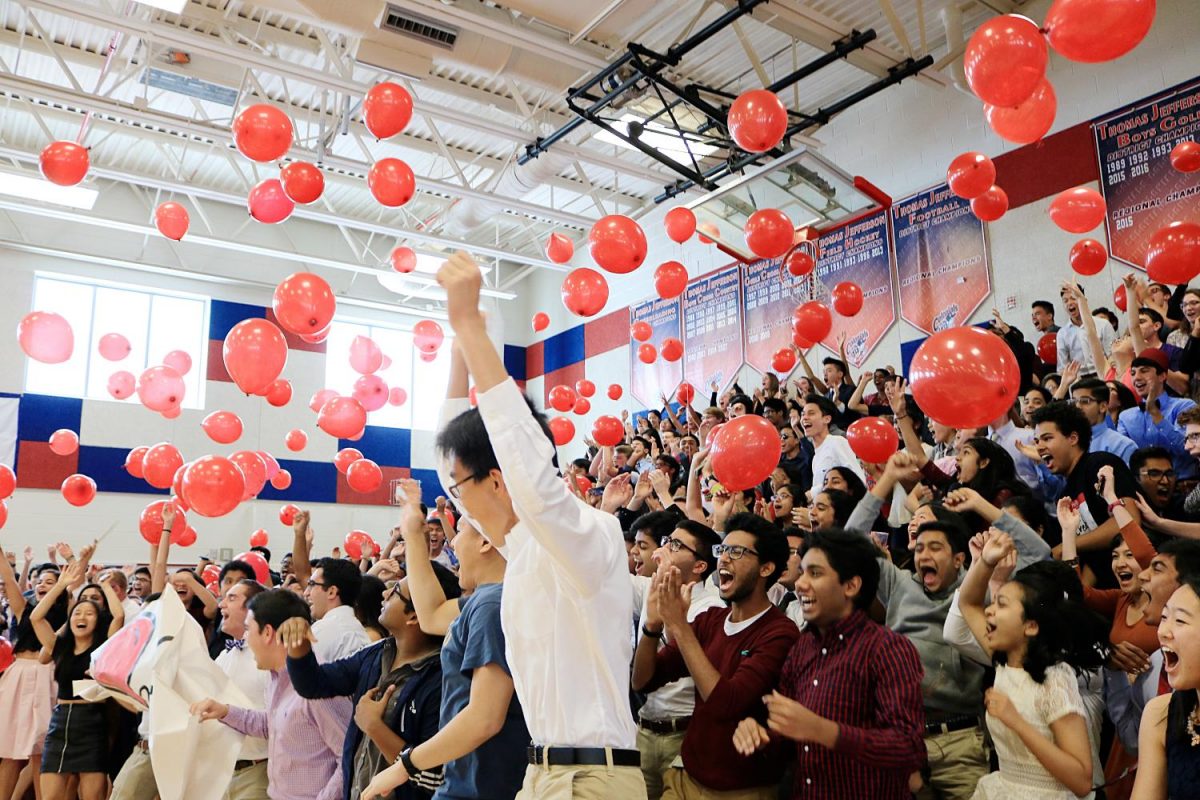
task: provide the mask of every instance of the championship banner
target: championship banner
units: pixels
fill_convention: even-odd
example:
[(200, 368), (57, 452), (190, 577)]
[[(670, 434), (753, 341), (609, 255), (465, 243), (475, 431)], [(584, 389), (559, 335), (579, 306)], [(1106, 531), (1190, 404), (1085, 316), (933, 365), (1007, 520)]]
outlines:
[(683, 376), (695, 389), (698, 396), (708, 394), (710, 383), (716, 382), (720, 391), (733, 381), (743, 362), (740, 278), (741, 266), (735, 265), (707, 275), (688, 284), (684, 294), (684, 343), (685, 347)]
[(895, 203), (891, 209), (896, 267), (899, 280), (900, 317), (927, 334), (963, 325), (990, 294), (987, 249), (983, 222), (971, 212), (969, 202), (954, 195), (945, 183)]
[(743, 344), (746, 363), (761, 372), (775, 371), (772, 364), (774, 352), (792, 345), (791, 321), (794, 308), (811, 298), (807, 286), (812, 283), (810, 279), (793, 276), (783, 265), (783, 258), (750, 262), (741, 265), (741, 275), (743, 296)]
[(638, 349), (642, 342), (630, 339), (630, 357), (631, 371), (630, 392), (646, 408), (659, 408), (663, 394), (671, 395), (682, 380), (683, 370), (683, 360), (669, 362), (661, 356), (662, 341), (667, 338), (683, 339), (681, 331), (679, 298), (667, 300), (658, 298), (630, 307), (630, 325), (643, 320), (651, 325), (654, 331), (647, 342), (654, 345), (659, 354), (654, 363), (645, 365), (638, 357)]
[(838, 354), (838, 338), (844, 334), (847, 360), (855, 367), (861, 367), (896, 319), (893, 284), (891, 274), (891, 251), (888, 240), (888, 219), (885, 211), (881, 211), (821, 234), (817, 242), (819, 253), (815, 274), (823, 289), (821, 299), (828, 301), (828, 295), (838, 283), (849, 282), (859, 285), (864, 297), (862, 309), (853, 317), (844, 317), (834, 311), (831, 332), (821, 343), (832, 352)]
[(1101, 189), (1107, 205), (1106, 223), (1109, 251), (1114, 258), (1143, 270), (1148, 241), (1155, 232), (1174, 220), (1200, 222), (1200, 173), (1181, 173), (1170, 164), (1170, 152), (1179, 141), (1200, 138), (1200, 80), (1194, 80), (1157, 96), (1121, 110), (1092, 123), (1100, 171)]

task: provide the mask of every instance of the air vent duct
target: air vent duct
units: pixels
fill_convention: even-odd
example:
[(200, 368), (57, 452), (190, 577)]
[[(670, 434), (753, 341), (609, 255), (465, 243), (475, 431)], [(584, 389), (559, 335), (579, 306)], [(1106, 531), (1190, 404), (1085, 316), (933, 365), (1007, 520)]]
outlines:
[(397, 5), (389, 3), (380, 25), (381, 29), (399, 34), (445, 50), (453, 50), (459, 36), (459, 29), (406, 10)]

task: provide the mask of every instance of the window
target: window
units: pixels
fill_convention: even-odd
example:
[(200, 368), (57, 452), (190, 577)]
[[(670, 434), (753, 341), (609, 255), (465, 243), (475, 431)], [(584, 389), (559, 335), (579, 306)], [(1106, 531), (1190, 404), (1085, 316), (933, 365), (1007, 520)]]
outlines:
[[(209, 305), (207, 299), (183, 294), (156, 292), (114, 284), (91, 282), (65, 277), (39, 276), (35, 278), (33, 309), (58, 313), (68, 320), (74, 332), (75, 344), (71, 358), (64, 363), (51, 365), (27, 359), (26, 392), (113, 401), (107, 389), (109, 377), (117, 371), (129, 371), (136, 377), (146, 368), (160, 364), (168, 353), (180, 349), (192, 358), (192, 367), (184, 377), (186, 391), (183, 408), (203, 409), (207, 351)], [(121, 334), (130, 342), (131, 353), (116, 363), (105, 359), (98, 353), (99, 340), (108, 333)]]
[(385, 404), (381, 409), (369, 413), (368, 424), (389, 427), (435, 430), (449, 375), (451, 338), (447, 336), (432, 363), (423, 361), (414, 348), (411, 331), (374, 325), (334, 321), (327, 339), (326, 374), (325, 387), (346, 396), (352, 395), (355, 382), (360, 376), (350, 365), (349, 357), (351, 345), (356, 335), (371, 338), (391, 362), (386, 368), (381, 368), (376, 374), (386, 382), (389, 388), (401, 387), (409, 397), (400, 407)]

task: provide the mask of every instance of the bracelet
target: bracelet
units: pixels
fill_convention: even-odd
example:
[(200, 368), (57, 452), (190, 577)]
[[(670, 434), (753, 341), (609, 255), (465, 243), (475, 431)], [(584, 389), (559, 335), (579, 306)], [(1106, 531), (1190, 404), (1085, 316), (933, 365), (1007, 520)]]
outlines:
[(664, 633), (661, 631), (657, 632), (653, 632), (648, 629), (644, 623), (641, 626), (641, 631), (644, 636), (648, 638), (655, 639), (659, 641), (665, 641)]
[(411, 754), (414, 748), (410, 747), (397, 754), (396, 762), (403, 764), (404, 767), (410, 778), (416, 775), (419, 771), (412, 762)]
[(1073, 558), (1068, 560), (1064, 560), (1063, 563), (1072, 568), (1076, 568), (1080, 565), (1080, 561), (1078, 557)]
[(1113, 510), (1119, 507), (1124, 507), (1123, 502), (1119, 499), (1108, 504), (1107, 508), (1110, 515), (1112, 514)]

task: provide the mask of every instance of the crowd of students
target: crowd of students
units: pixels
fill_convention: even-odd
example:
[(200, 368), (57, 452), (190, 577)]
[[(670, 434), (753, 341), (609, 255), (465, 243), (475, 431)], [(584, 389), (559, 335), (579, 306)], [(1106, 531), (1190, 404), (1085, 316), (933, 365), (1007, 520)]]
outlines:
[[(1200, 291), (1128, 281), (1128, 322), (1089, 308), (1081, 289), (1064, 285), (1059, 302), (1069, 320), (1057, 327), (1055, 303), (1039, 300), (1030, 311), (1036, 335), (1057, 333), (1057, 373), (1021, 331), (995, 314), (989, 329), (1008, 343), (1022, 368), (1018, 403), (983, 429), (955, 430), (925, 417), (892, 366), (851, 378), (844, 358), (826, 358), (819, 377), (801, 353), (802, 378), (783, 384), (771, 373), (749, 394), (735, 386), (699, 408), (671, 406), (627, 416), (626, 440), (561, 463), (546, 421), (506, 373), (478, 309), (479, 269), (460, 253), (439, 271), (455, 336), (450, 381), (437, 441), (445, 499), (425, 510), (419, 484), (407, 480), (398, 524), (378, 559), (314, 558), (314, 524), (307, 511), (296, 514), (292, 550), (268, 578), (243, 560), (221, 565), (215, 593), (190, 568), (169, 573), (166, 535), (143, 567), (100, 567), (93, 548), (52, 547), (48, 564), (0, 559), (5, 618), (15, 658), (0, 680), (0, 798), (154, 800), (158, 793), (144, 718), (73, 695), (94, 650), (164, 591), (175, 591), (209, 640), (213, 658), (251, 702), (246, 708), (201, 698), (189, 709), (197, 724), (226, 726), (244, 735), (233, 773), (213, 776), (232, 798), (865, 798), (1187, 798), (1200, 794), (1200, 416), (1195, 365), (1200, 356)], [(780, 431), (782, 457), (767, 482), (731, 493), (713, 473), (706, 444), (715, 425), (744, 414), (760, 414)], [(902, 447), (884, 463), (861, 463), (843, 433), (861, 414), (890, 418)], [(473, 380), (479, 407), (466, 400)]]

